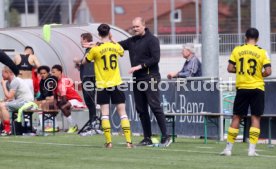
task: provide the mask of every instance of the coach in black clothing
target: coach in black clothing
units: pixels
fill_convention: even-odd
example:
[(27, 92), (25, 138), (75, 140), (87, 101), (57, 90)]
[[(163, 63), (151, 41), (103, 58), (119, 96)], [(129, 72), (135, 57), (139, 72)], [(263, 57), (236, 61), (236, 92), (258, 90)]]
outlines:
[[(95, 94), (95, 87), (94, 89), (95, 83), (94, 63), (94, 62), (87, 63), (85, 64), (81, 64), (82, 59), (75, 59), (74, 61), (76, 66), (79, 70), (80, 72), (80, 76), (82, 83), (82, 87), (83, 95), (85, 102), (86, 105), (89, 110), (90, 122), (94, 122), (92, 121), (96, 120), (96, 113)], [(85, 47), (85, 53), (83, 57), (87, 56), (86, 55), (90, 50), (90, 48), (88, 48), (84, 45), (92, 42), (93, 38), (91, 34), (92, 33), (84, 33), (82, 34), (81, 35), (81, 44), (84, 49)], [(84, 87), (86, 83), (86, 86), (93, 86), (91, 89), (90, 87), (86, 90)]]
[[(164, 146), (169, 146), (171, 140), (167, 133), (165, 122), (165, 118), (160, 102), (160, 95), (158, 87), (158, 83), (160, 82), (160, 77), (159, 68), (158, 64), (160, 59), (160, 49), (159, 40), (154, 36), (150, 32), (146, 27), (144, 19), (140, 17), (136, 17), (132, 22), (133, 30), (135, 35), (123, 41), (119, 42), (124, 49), (129, 51), (131, 66), (129, 73), (133, 73), (134, 83), (134, 96), (135, 100), (136, 110), (139, 115), (142, 125), (144, 134), (144, 138), (138, 145), (152, 145), (151, 137), (152, 135), (150, 118), (148, 110), (148, 104), (156, 118), (158, 124), (160, 128), (162, 135), (161, 144)], [(147, 90), (143, 90), (143, 89), (148, 86)], [(150, 87), (154, 85), (154, 89)], [(141, 90), (137, 87), (141, 87)], [(141, 85), (137, 84), (141, 83)]]

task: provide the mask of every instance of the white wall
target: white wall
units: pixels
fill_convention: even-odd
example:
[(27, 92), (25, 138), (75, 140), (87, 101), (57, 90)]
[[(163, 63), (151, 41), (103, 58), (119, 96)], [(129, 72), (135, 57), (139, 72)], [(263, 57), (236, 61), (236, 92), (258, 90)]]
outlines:
[(27, 26), (26, 23), (26, 19), (25, 14), (21, 14), (20, 16), (21, 20), (21, 25), (19, 26), (23, 27), (36, 26), (38, 26), (39, 25), (38, 20), (38, 16), (35, 14), (28, 14), (27, 17)]

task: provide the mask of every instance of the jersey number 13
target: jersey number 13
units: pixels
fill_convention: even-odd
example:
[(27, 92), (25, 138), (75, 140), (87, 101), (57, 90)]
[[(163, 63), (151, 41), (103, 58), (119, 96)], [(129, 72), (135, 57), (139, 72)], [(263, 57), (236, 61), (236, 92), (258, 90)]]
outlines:
[(256, 72), (257, 62), (255, 59), (250, 59), (246, 62), (248, 63), (244, 63), (244, 58), (240, 58), (239, 60), (240, 64), (239, 72), (238, 73), (242, 75), (245, 74), (244, 69), (244, 64), (248, 64), (249, 66), (249, 67), (246, 72), (250, 75), (253, 76), (254, 76)]

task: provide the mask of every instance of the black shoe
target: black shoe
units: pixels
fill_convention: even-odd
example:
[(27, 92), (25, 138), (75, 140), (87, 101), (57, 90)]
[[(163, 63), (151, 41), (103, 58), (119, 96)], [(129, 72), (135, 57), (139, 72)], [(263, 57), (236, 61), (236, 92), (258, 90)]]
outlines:
[(159, 146), (162, 147), (167, 147), (172, 143), (172, 139), (168, 136), (167, 137), (163, 137), (161, 138), (161, 142)]
[(153, 144), (151, 139), (149, 138), (144, 138), (141, 142), (136, 145), (139, 146), (152, 146), (152, 144)]

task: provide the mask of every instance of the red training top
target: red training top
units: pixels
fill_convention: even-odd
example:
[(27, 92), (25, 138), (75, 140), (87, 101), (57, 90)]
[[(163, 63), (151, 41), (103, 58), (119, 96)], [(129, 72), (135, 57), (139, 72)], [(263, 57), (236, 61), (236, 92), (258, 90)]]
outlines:
[(80, 96), (75, 89), (74, 89), (72, 80), (68, 79), (70, 78), (63, 77), (58, 81), (58, 85), (54, 92), (58, 97), (58, 99), (59, 101), (61, 96), (66, 96), (66, 99), (69, 100), (75, 99), (81, 102), (83, 102), (82, 98)]

